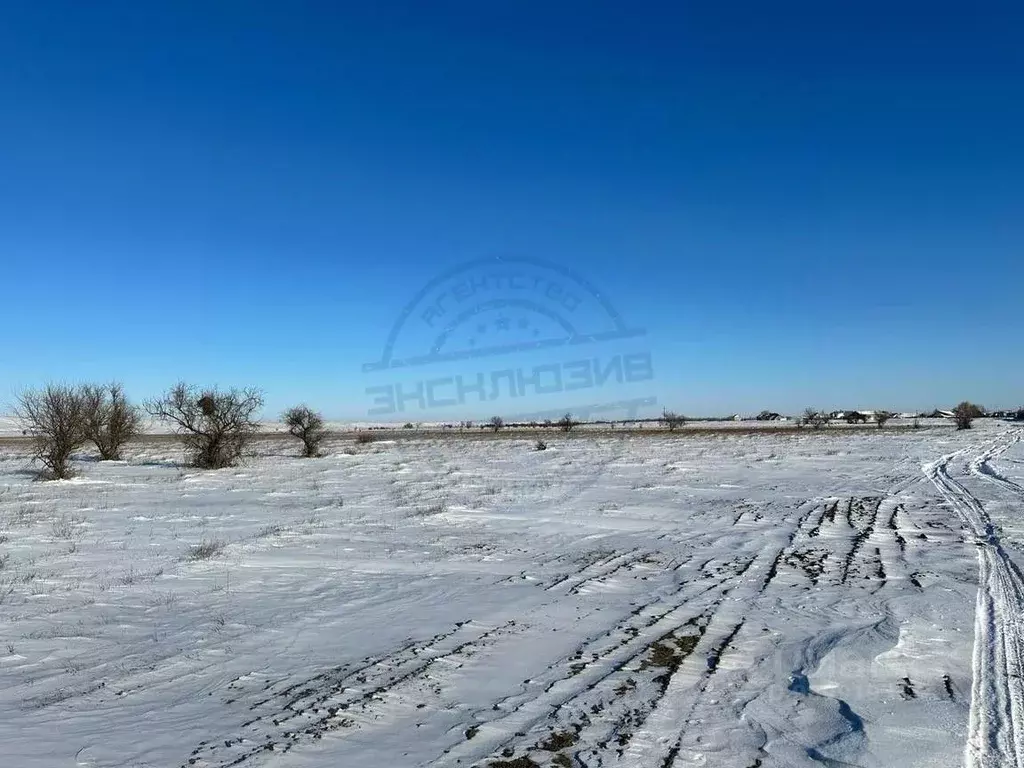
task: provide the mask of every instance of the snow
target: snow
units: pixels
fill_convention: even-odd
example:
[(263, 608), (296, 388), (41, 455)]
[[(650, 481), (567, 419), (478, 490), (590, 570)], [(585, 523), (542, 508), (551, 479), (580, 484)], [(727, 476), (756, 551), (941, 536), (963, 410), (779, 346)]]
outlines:
[[(358, 445), (348, 436), (335, 439), (324, 459), (299, 460), (291, 443), (267, 437), (239, 468), (204, 473), (182, 467), (173, 441), (152, 439), (133, 446), (127, 462), (98, 462), (83, 454), (74, 481), (35, 483), (27, 469), (28, 445), (14, 439), (0, 444), (0, 719), (3, 764), (21, 768), (229, 766), (739, 766), (1022, 766), (1019, 671), (1024, 480), (1022, 431), (981, 419), (975, 430), (927, 429), (686, 434), (671, 437), (555, 434), (540, 453), (530, 438), (427, 435)], [(213, 554), (192, 557), (201, 544)]]

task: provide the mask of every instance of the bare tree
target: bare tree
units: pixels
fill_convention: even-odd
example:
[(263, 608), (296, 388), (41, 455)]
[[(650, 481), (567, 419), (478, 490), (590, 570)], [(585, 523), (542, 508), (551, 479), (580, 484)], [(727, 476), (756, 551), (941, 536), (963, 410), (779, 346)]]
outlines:
[(565, 432), (569, 432), (576, 424), (571, 413), (566, 413), (558, 422), (558, 426)]
[(968, 401), (962, 401), (953, 409), (953, 413), (957, 426), (958, 430), (972, 429), (973, 420), (983, 415), (984, 411), (981, 407)]
[(503, 419), (499, 416), (495, 416), (490, 419), (489, 425), (495, 433), (496, 433), (504, 427), (504, 423)]
[(885, 410), (877, 410), (874, 415), (876, 423), (879, 429), (882, 429), (886, 423), (892, 416), (893, 414)]
[(35, 438), (36, 448), (33, 458), (41, 462), (45, 468), (42, 476), (51, 479), (66, 479), (73, 475), (70, 463), (71, 454), (87, 441), (85, 426), (83, 397), (80, 388), (64, 384), (49, 384), (41, 390), (27, 390), (19, 394), (13, 410), (26, 432)]
[(129, 402), (120, 383), (112, 382), (106, 385), (85, 384), (81, 387), (81, 396), (83, 401), (85, 434), (87, 439), (95, 444), (102, 460), (121, 460), (123, 446), (142, 432), (142, 416), (139, 408)]
[(669, 431), (673, 431), (679, 427), (685, 425), (686, 421), (686, 417), (673, 411), (663, 410), (661, 421), (667, 427)]
[(826, 425), (829, 421), (828, 415), (813, 408), (807, 408), (804, 412), (802, 419), (803, 424), (812, 426), (813, 428), (818, 429)]
[(204, 391), (181, 381), (159, 398), (145, 402), (145, 409), (151, 416), (169, 424), (183, 437), (189, 462), (193, 466), (210, 469), (232, 466), (239, 458), (258, 430), (258, 423), (254, 417), (263, 404), (262, 392), (255, 388), (220, 390), (215, 388)]
[(288, 428), (289, 434), (301, 440), (303, 444), (303, 456), (307, 458), (315, 457), (320, 455), (320, 446), (327, 433), (322, 415), (305, 405), (300, 405), (286, 410), (282, 416), (282, 420)]

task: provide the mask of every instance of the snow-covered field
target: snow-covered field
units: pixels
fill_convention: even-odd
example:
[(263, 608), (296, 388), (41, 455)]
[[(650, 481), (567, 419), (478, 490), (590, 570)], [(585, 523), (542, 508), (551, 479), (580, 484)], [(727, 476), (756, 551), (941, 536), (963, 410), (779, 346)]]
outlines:
[(76, 481), (39, 483), (26, 470), (27, 445), (0, 446), (0, 765), (20, 768), (79, 766), (167, 767), (637, 766), (1024, 766), (1022, 668), (1024, 450), (1019, 429), (986, 420), (960, 434), (948, 426), (920, 430), (640, 436), (551, 437), (542, 453), (527, 439), (466, 439), (453, 435), (357, 444), (336, 440), (328, 457), (302, 461), (283, 440), (265, 440), (240, 468), (209, 473), (184, 469), (170, 440), (137, 444), (126, 464), (81, 460)]

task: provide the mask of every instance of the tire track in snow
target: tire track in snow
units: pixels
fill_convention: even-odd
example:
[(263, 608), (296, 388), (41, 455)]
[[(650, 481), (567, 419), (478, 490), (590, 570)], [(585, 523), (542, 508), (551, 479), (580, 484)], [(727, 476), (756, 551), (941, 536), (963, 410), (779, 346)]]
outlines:
[(459, 623), (451, 630), (440, 633), (421, 643), (407, 643), (391, 653), (376, 657), (368, 657), (358, 664), (343, 665), (302, 680), (288, 681), (286, 685), (267, 683), (256, 700), (247, 707), (252, 716), (229, 737), (199, 743), (180, 768), (226, 768), (254, 764), (271, 753), (286, 753), (299, 743), (317, 740), (336, 729), (357, 727), (366, 720), (365, 712), (375, 703), (398, 690), (424, 678), (430, 670), (445, 662), (452, 662), (482, 644), (518, 630), (515, 622), (489, 627), (468, 621)]
[[(571, 657), (561, 659), (549, 666), (546, 673), (530, 681), (533, 685), (542, 684), (542, 689), (530, 696), (517, 695), (498, 702), (491, 710), (476, 713), (474, 739), (450, 747), (428, 764), (434, 768), (462, 765), (477, 765), (488, 759), (500, 761), (499, 752), (519, 740), (536, 741), (539, 724), (553, 722), (564, 712), (567, 719), (589, 720), (587, 713), (592, 708), (581, 705), (581, 699), (616, 677), (628, 678), (627, 667), (638, 664), (658, 643), (686, 626), (699, 626), (701, 635), (730, 586), (749, 567), (749, 563), (741, 563), (738, 571), (683, 585), (672, 594), (658, 598), (639, 606), (613, 628), (581, 643)], [(653, 708), (664, 691), (647, 705)]]
[(627, 552), (591, 553), (590, 559), (584, 562), (583, 567), (578, 571), (560, 576), (544, 590), (549, 591), (566, 588), (571, 595), (579, 590), (585, 583), (608, 577), (622, 568), (630, 565), (645, 555), (637, 548)]
[[(950, 462), (966, 453), (960, 450), (923, 467), (924, 472), (954, 509), (975, 538), (978, 551), (979, 581), (975, 619), (975, 639), (972, 663), (973, 678), (968, 740), (965, 750), (966, 768), (1024, 768), (1024, 634), (1021, 617), (1024, 612), (1024, 577), (1003, 548), (995, 528), (979, 499), (949, 473)], [(972, 474), (998, 482), (997, 475), (985, 470), (987, 462), (1021, 439), (1019, 430), (1001, 435), (998, 442), (966, 463)]]
[[(744, 608), (730, 610), (731, 616), (712, 615), (696, 654), (685, 660), (678, 671), (668, 680), (664, 694), (633, 736), (626, 749), (618, 756), (617, 765), (649, 765), (672, 766), (679, 752), (686, 728), (711, 679), (718, 671), (723, 655), (730, 650), (746, 621)], [(792, 551), (799, 534), (808, 535), (814, 513), (819, 511), (815, 527), (819, 527), (828, 510), (828, 503), (808, 503), (797, 508), (787, 521), (791, 526), (788, 536), (775, 548), (762, 549), (755, 558), (760, 571), (741, 584), (738, 592), (730, 589), (732, 605), (745, 606), (763, 596), (778, 574), (786, 552)], [(697, 660), (702, 654), (705, 660), (703, 670)]]
[[(844, 555), (835, 549), (824, 564), (832, 567), (824, 576), (837, 580), (838, 584), (854, 584), (849, 579), (854, 563), (868, 564), (864, 558), (867, 542), (889, 545), (888, 536), (898, 533), (895, 520), (900, 504), (892, 497), (913, 485), (913, 481), (902, 480), (892, 491), (877, 495), (848, 498), (844, 504), (838, 499), (825, 500), (803, 514), (790, 534), (788, 542), (778, 553), (767, 577), (756, 594), (742, 596), (739, 600), (748, 607), (729, 617), (725, 611), (719, 611), (717, 633), (710, 626), (703, 639), (712, 643), (711, 653), (707, 655), (707, 669), (697, 671), (693, 662), (680, 678), (669, 683), (673, 689), (649, 722), (649, 731), (635, 740), (622, 765), (659, 765), (667, 767), (681, 764), (681, 755), (692, 755), (694, 731), (705, 723), (700, 711), (713, 683), (722, 658), (734, 649), (748, 617), (757, 613), (756, 606), (766, 599), (768, 591), (783, 564), (800, 571), (799, 564), (790, 562), (791, 556), (809, 542), (819, 540), (828, 527), (839, 526), (849, 532), (840, 540), (849, 541), (850, 549)], [(850, 710), (843, 699), (814, 693), (819, 700), (834, 701), (840, 713)], [(877, 592), (886, 582), (885, 574), (872, 574), (872, 581), (878, 584), (871, 592)], [(871, 547), (875, 554), (871, 561), (882, 568), (882, 555), (877, 547)], [(771, 657), (778, 663), (781, 657), (771, 655), (758, 658), (753, 664), (766, 664)], [(837, 740), (849, 737), (851, 731), (837, 731), (832, 738)], [(807, 616), (821, 623), (820, 606)], [(891, 548), (899, 551), (899, 540), (893, 535)], [(754, 763), (766, 756), (762, 744)], [(756, 720), (750, 724), (752, 730), (758, 730)], [(832, 742), (823, 741), (814, 748), (825, 746)], [(706, 749), (709, 742), (703, 741), (700, 749)], [(726, 696), (723, 688), (716, 696)], [(669, 741), (674, 730), (675, 741)], [(878, 624), (866, 631), (875, 631)]]
[(1024, 487), (1000, 474), (991, 466), (990, 462), (1008, 450), (1021, 440), (1022, 434), (1018, 432), (1011, 437), (1008, 441), (972, 459), (970, 463), (970, 470), (976, 475), (1024, 498)]

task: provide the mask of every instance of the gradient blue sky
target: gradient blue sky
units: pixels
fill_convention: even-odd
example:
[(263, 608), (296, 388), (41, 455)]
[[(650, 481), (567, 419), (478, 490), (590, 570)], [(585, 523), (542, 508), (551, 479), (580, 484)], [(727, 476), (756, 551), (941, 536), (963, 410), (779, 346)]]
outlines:
[[(649, 388), (661, 404), (692, 414), (827, 407), (926, 408), (971, 398), (993, 407), (1024, 402), (1024, 209), (1024, 8), (1019, 3), (867, 2), (628, 3), (48, 2), (5, 2), (0, 29), (0, 400), (42, 381), (120, 378), (138, 399), (183, 378), (200, 383), (264, 386), (269, 413), (304, 399), (336, 418), (361, 418), (369, 406), (362, 364), (377, 359), (392, 323), (410, 297), (438, 272), (474, 259), (513, 254), (568, 266), (601, 288), (631, 325), (645, 328), (656, 375)], [(487, 405), (438, 415), (450, 420), (501, 409)], [(479, 370), (528, 365), (530, 356), (489, 363)], [(528, 405), (559, 408), (559, 397), (544, 394)]]

